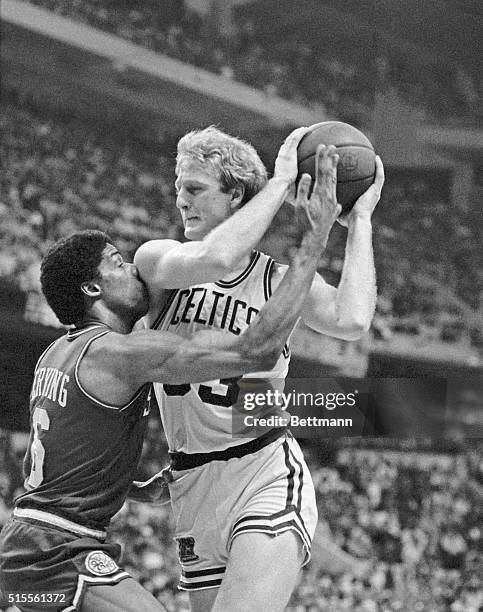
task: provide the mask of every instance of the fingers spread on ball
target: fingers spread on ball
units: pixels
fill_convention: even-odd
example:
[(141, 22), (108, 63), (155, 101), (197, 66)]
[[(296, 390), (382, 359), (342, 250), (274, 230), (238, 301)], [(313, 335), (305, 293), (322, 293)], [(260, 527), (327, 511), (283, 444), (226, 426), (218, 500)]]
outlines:
[(334, 146), (332, 145), (327, 146), (323, 145), (318, 145), (317, 149), (316, 164), (316, 182), (314, 190), (321, 191), (322, 196), (334, 202), (336, 201), (337, 167), (339, 157)]
[(295, 183), (291, 183), (290, 185), (284, 201), (288, 204), (296, 208), (298, 204), (296, 200), (296, 188)]
[(310, 188), (312, 180), (310, 174), (304, 173), (301, 177), (299, 181), (297, 191), (296, 206), (306, 208), (308, 204), (308, 195)]
[(312, 178), (310, 174), (304, 173), (300, 178), (297, 188), (297, 197), (295, 207), (298, 208), (302, 208), (306, 211), (308, 210), (309, 202), (309, 196), (310, 186), (312, 183)]

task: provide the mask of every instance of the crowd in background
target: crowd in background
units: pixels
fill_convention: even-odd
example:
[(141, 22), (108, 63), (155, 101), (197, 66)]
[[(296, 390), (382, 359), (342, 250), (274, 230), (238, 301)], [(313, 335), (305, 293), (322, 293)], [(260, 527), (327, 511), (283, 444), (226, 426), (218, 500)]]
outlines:
[(0, 109), (0, 127), (1, 131), (0, 156), (2, 167), (0, 187), (3, 240), (1, 244), (15, 249), (12, 257), (2, 257), (1, 276), (8, 276), (30, 256), (20, 254), (30, 248), (34, 249), (80, 228), (93, 227), (112, 232), (120, 243), (121, 248), (130, 253), (141, 243), (155, 235), (170, 237), (178, 236), (179, 223), (175, 209), (171, 206), (173, 189), (172, 183), (173, 161), (162, 146), (153, 149), (133, 140), (132, 135), (112, 134), (110, 128), (96, 129), (74, 119), (61, 119), (53, 113), (41, 112), (33, 106), (21, 103), (12, 95), (10, 103), (4, 92)]
[[(371, 561), (367, 576), (331, 575), (315, 561), (304, 570), (288, 612), (480, 612), (483, 608), (481, 576), (483, 464), (481, 449), (467, 444), (448, 453), (388, 452), (341, 446), (327, 456), (308, 446), (306, 450), (316, 487), (319, 513), (336, 543), (356, 557)], [(13, 287), (26, 296), (25, 311), (28, 319), (50, 325), (59, 324), (39, 295), (39, 262), (53, 241), (78, 229), (95, 228), (106, 230), (128, 258), (141, 243), (151, 238), (181, 238), (182, 231), (173, 189), (174, 147), (172, 142), (142, 143), (131, 134), (64, 116), (4, 91), (0, 105), (0, 307), (17, 308), (8, 291)], [(423, 66), (395, 57), (349, 53), (329, 40), (303, 40), (289, 34), (281, 41), (258, 31), (255, 23), (240, 22), (230, 39), (215, 32), (209, 20), (187, 10), (181, 1), (116, 2), (108, 0), (30, 0), (34, 4), (90, 24), (157, 51), (305, 105), (321, 105), (349, 122), (373, 103), (375, 82), (393, 84), (403, 96), (439, 117), (474, 115), (476, 103), (475, 86), (461, 68), (427, 63)], [(449, 205), (447, 177), (424, 172), (389, 173), (374, 225), (379, 294), (374, 333), (384, 339), (396, 331), (453, 342), (469, 342), (481, 349), (482, 271), (479, 238), (480, 193), (453, 209)], [(113, 522), (113, 536), (124, 543), (125, 568), (173, 612), (188, 611), (188, 596), (176, 589), (179, 572), (170, 508), (127, 502)], [(16, 494), (22, 487), (21, 461), (26, 447), (25, 436), (0, 431), (0, 526), (7, 520)], [(292, 211), (283, 207), (261, 247), (286, 263), (300, 236), (301, 228), (293, 222)], [(158, 421), (151, 420), (143, 457), (145, 477), (165, 465), (168, 450)], [(342, 269), (346, 232), (336, 226), (319, 268), (330, 283), (337, 283)]]
[[(39, 264), (48, 247), (56, 240), (80, 229), (95, 228), (109, 232), (120, 250), (130, 257), (141, 243), (154, 237), (180, 238), (180, 223), (173, 202), (173, 161), (164, 147), (147, 147), (125, 134), (114, 135), (111, 130), (97, 129), (71, 118), (61, 119), (56, 115), (38, 111), (34, 104), (19, 101), (14, 91), (8, 97), (5, 91), (0, 106), (0, 159), (2, 171), (0, 175), (0, 281), (15, 283), (29, 296), (26, 306), (32, 313), (42, 307), (39, 295)], [(52, 316), (47, 312), (37, 320), (51, 324)]]
[(281, 32), (274, 32), (269, 28), (258, 28), (255, 20), (239, 18), (227, 36), (220, 33), (212, 16), (204, 16), (188, 8), (179, 0), (116, 1), (110, 0), (29, 0), (31, 3), (115, 34), (154, 51), (166, 54), (187, 63), (263, 90), (269, 95), (276, 95), (316, 109), (320, 105), (330, 113), (349, 122), (367, 117), (369, 108), (373, 105), (376, 88), (392, 86), (410, 103), (424, 109), (428, 116), (456, 120), (476, 118), (478, 111), (479, 86), (462, 66), (431, 58), (424, 54), (380, 47), (375, 39), (370, 49), (359, 47), (350, 37), (332, 36), (330, 29), (318, 28), (312, 32), (304, 26), (304, 36), (296, 29), (287, 27)]
[[(108, 232), (120, 250), (129, 258), (141, 243), (152, 238), (181, 238), (182, 229), (173, 191), (175, 142), (140, 143), (131, 135), (104, 125), (94, 126), (75, 118), (63, 117), (13, 93), (8, 97), (5, 93), (0, 104), (0, 159), (2, 170), (0, 177), (0, 283), (13, 283), (28, 296), (26, 306), (30, 320), (56, 324), (50, 312), (43, 307), (38, 285), (39, 263), (47, 248), (56, 240), (78, 229), (97, 228)], [(415, 335), (430, 335), (441, 340), (472, 342), (476, 347), (481, 347), (482, 269), (480, 263), (478, 194), (467, 204), (454, 207), (449, 204), (448, 177), (426, 171), (399, 173), (390, 171), (376, 214), (374, 240), (380, 300), (374, 330), (383, 338), (394, 329)], [(289, 205), (282, 207), (260, 247), (286, 263), (301, 236), (302, 225), (294, 222), (293, 210)], [(320, 269), (329, 283), (337, 284), (343, 264), (346, 230), (335, 224), (327, 250), (320, 262)]]
[[(314, 560), (303, 570), (299, 583), (288, 608), (288, 612), (418, 612), (480, 612), (483, 607), (481, 568), (483, 561), (482, 532), (483, 460), (480, 446), (466, 442), (453, 454), (372, 450), (340, 444), (324, 454), (319, 447), (308, 446), (305, 451), (316, 489), (319, 515), (332, 539), (353, 557), (368, 561), (368, 569), (363, 576), (355, 577), (349, 570), (336, 575), (329, 573), (330, 562), (323, 561), (323, 542), (314, 542)], [(173, 521), (170, 505), (156, 506), (132, 502), (126, 503), (113, 522), (112, 537), (123, 544), (123, 562), (127, 570), (173, 612), (189, 612), (187, 593), (177, 591), (179, 572), (176, 546), (173, 540)], [(0, 433), (0, 527), (8, 517), (15, 494), (21, 490), (21, 459), (26, 447), (26, 435), (22, 443), (13, 444), (9, 432)], [(139, 477), (147, 477), (167, 464), (167, 449), (158, 419), (152, 419), (147, 435)]]

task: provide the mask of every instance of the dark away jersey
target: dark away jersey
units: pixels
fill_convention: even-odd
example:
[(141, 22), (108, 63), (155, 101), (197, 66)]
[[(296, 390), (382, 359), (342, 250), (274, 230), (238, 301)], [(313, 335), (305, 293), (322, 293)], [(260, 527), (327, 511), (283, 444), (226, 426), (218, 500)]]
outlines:
[(54, 513), (83, 525), (99, 529), (106, 527), (113, 515), (121, 508), (134, 476), (141, 453), (149, 406), (150, 384), (142, 386), (129, 403), (122, 407), (109, 405), (96, 400), (83, 389), (78, 377), (79, 363), (92, 342), (110, 332), (103, 324), (93, 324), (84, 328), (72, 330), (56, 341), (43, 353), (36, 366), (30, 401), (31, 434), (24, 464), (26, 493), (17, 498), (17, 508), (34, 508)]

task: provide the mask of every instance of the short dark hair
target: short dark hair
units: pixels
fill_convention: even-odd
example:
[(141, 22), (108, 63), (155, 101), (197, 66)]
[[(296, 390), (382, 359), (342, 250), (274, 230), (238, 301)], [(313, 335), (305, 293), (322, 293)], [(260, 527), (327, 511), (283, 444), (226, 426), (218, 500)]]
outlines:
[(82, 283), (94, 280), (100, 276), (98, 270), (106, 244), (112, 242), (106, 233), (96, 230), (82, 230), (74, 233), (66, 238), (60, 240), (51, 247), (41, 264), (41, 273), (40, 278), (42, 290), (48, 303), (62, 324), (74, 324), (85, 316), (87, 306), (85, 297), (81, 290)]

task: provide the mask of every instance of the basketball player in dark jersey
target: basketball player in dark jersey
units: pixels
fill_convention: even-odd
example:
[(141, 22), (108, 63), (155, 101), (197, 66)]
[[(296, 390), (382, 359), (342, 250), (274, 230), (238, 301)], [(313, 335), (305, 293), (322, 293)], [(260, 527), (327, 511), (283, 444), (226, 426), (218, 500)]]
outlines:
[[(121, 508), (131, 486), (141, 452), (152, 380), (175, 385), (183, 381), (188, 368), (192, 381), (203, 381), (217, 376), (230, 377), (244, 372), (273, 367), (296, 321), (312, 281), (329, 232), (341, 208), (334, 202), (329, 206), (307, 209), (310, 226), (283, 282), (246, 331), (236, 337), (205, 330), (183, 340), (173, 333), (150, 330), (131, 331), (136, 321), (148, 311), (148, 292), (134, 265), (125, 262), (106, 234), (96, 231), (78, 232), (54, 245), (41, 265), (42, 290), (61, 323), (75, 326), (46, 349), (36, 365), (30, 399), (31, 435), (24, 465), (26, 493), (17, 498), (15, 508), (0, 537), (0, 586), (6, 599), (26, 612), (41, 609), (90, 612), (139, 611), (147, 612), (164, 609), (160, 603), (119, 566), (120, 546), (106, 541), (106, 530), (113, 515)], [(299, 190), (309, 188), (305, 179)]]

